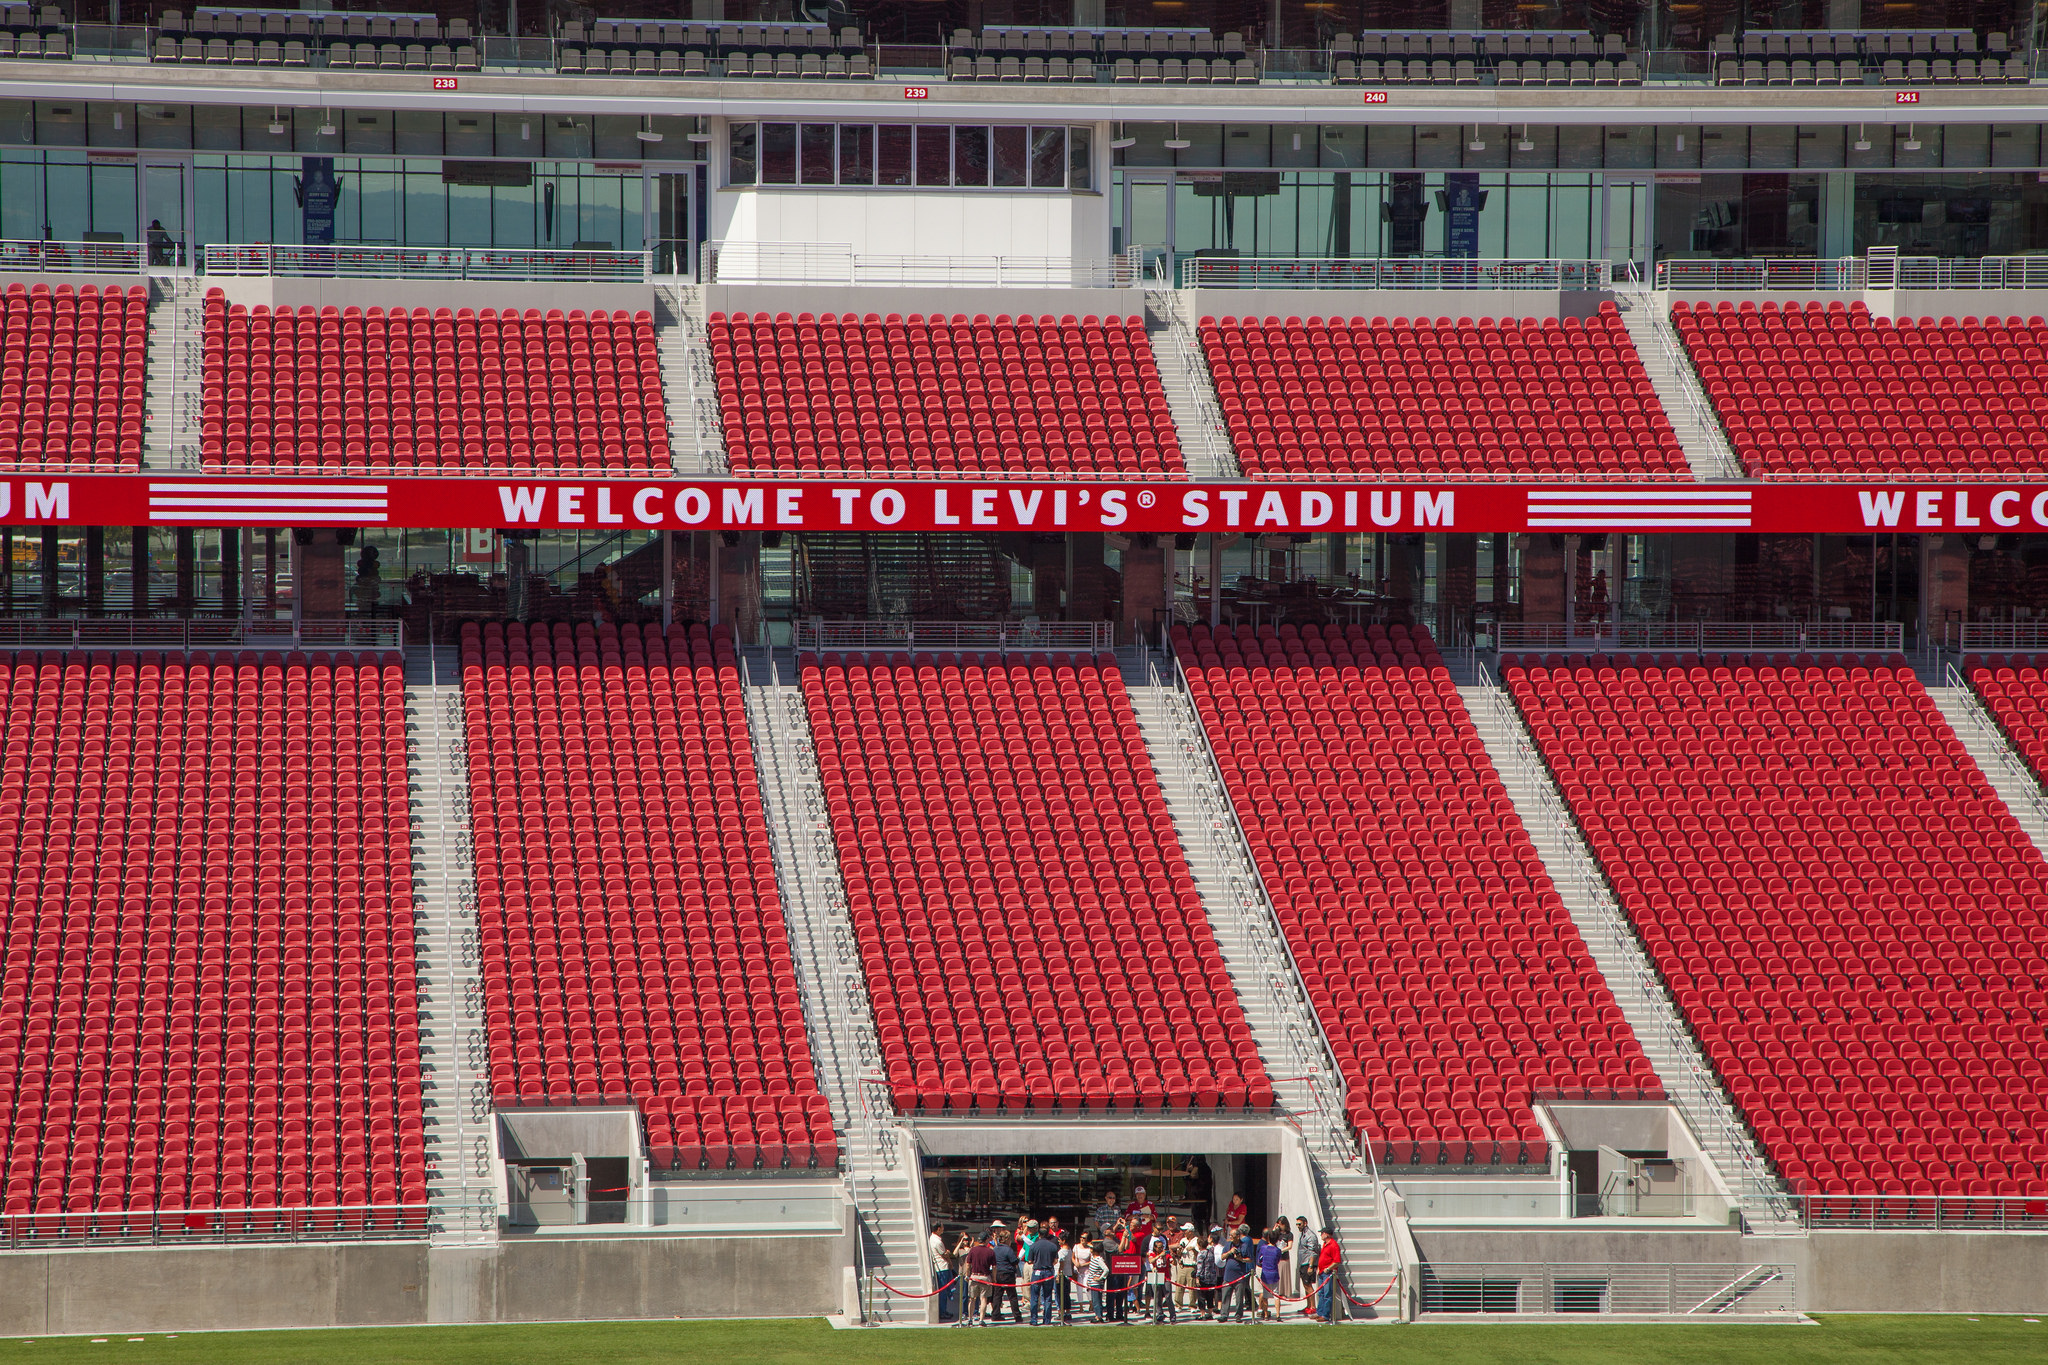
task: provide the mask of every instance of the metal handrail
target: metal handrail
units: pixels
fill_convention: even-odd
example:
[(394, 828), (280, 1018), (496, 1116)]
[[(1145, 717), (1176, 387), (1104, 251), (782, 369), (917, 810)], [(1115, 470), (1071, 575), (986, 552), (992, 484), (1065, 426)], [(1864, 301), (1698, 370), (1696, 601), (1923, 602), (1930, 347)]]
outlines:
[(1347, 258), (1296, 256), (1190, 256), (1179, 260), (1179, 287), (1195, 289), (1522, 290), (1595, 290), (1611, 287), (1613, 264), (1603, 259), (1587, 259)]
[(2003, 727), (1991, 713), (1973, 684), (1968, 681), (1953, 662), (1943, 662), (1943, 684), (1950, 689), (1979, 735), (1994, 751), (2005, 774), (2023, 795), (2033, 815), (2044, 829), (2048, 829), (2048, 795), (2044, 795), (2042, 779), (2014, 749)]
[(154, 1209), (149, 1211), (0, 1214), (0, 1249), (19, 1251), (82, 1245), (116, 1247), (277, 1242), (344, 1242), (424, 1240), (429, 1236), (430, 1211), (428, 1205), (341, 1205), (317, 1207), (221, 1209)]
[(1714, 476), (1739, 480), (1744, 474), (1719, 417), (1699, 384), (1691, 356), (1671, 324), (1667, 304), (1660, 301), (1637, 271), (1630, 269), (1625, 287), (1630, 297), (1632, 315), (1640, 316), (1657, 346), (1658, 356), (1671, 370), (1675, 387), (1684, 402), (1682, 416), (1692, 425), (1716, 465)]
[(147, 263), (147, 245), (140, 242), (64, 242), (13, 239), (0, 241), (0, 272), (59, 274), (105, 274), (138, 275), (144, 273)]
[(448, 280), (544, 281), (590, 283), (643, 283), (653, 278), (653, 252), (645, 250), (583, 251), (548, 249), (231, 244), (215, 243), (201, 248), (203, 268), (207, 275)]
[(86, 618), (0, 618), (0, 648), (56, 649), (283, 650), (311, 648), (365, 651), (401, 651), (404, 645), (403, 621), (393, 618), (307, 619), (295, 622), (254, 620), (245, 622), (239, 618), (191, 619), (102, 617)]
[[(1208, 477), (1237, 477), (1241, 470), (1217, 396), (1217, 392), (1200, 339), (1188, 323), (1181, 294), (1170, 286), (1165, 256), (1155, 260), (1156, 274), (1152, 287), (1147, 290), (1147, 300), (1165, 322), (1164, 340), (1175, 355), (1163, 357), (1155, 345), (1155, 360), (1171, 362), (1181, 390), (1191, 407), (1191, 429), (1180, 432), (1184, 442), (1189, 438), (1198, 442), (1208, 465)], [(1166, 376), (1167, 365), (1161, 364), (1162, 381)]]
[(1597, 628), (1588, 623), (1546, 622), (1500, 622), (1495, 625), (1496, 653), (1605, 651), (1678, 653), (1903, 653), (1903, 624), (1898, 622), (1617, 622)]
[(1959, 626), (1952, 649), (1961, 654), (1984, 653), (2025, 653), (2048, 652), (2048, 621), (2028, 622), (1980, 622), (1965, 621), (1958, 623), (1944, 623), (1944, 637), (1948, 635), (1950, 625)]
[(832, 652), (874, 651), (879, 652), (986, 651), (1007, 652), (1100, 652), (1114, 648), (1114, 623), (1103, 621), (1069, 622), (1020, 621), (1016, 622), (836, 621), (811, 618), (793, 622), (793, 643), (799, 651)]
[(1737, 1127), (1700, 1046), (1670, 998), (1564, 801), (1521, 713), (1508, 693), (1479, 663), (1477, 680), (1503, 733), (1510, 738), (1514, 770), (1538, 809), (1518, 811), (1526, 824), (1532, 814), (1549, 824), (1570, 865), (1549, 870), (1553, 881), (1571, 880), (1594, 922), (1577, 926), (1598, 936), (1604, 949), (1627, 966), (1625, 980), (1602, 969), (1619, 1001), (1624, 988), (1642, 1002), (1658, 1025), (1666, 1051), (1678, 1063), (1678, 1075), (1659, 1075), (1668, 1084), (1667, 1096), (1704, 1142), (1740, 1169), (1724, 1170), (1746, 1215), (1754, 1215), (1752, 1231), (1770, 1232), (1797, 1225), (1785, 1189), (1750, 1138)]
[(2048, 287), (2048, 256), (2030, 255), (1945, 258), (1902, 256), (1726, 259), (1667, 259), (1657, 262), (1654, 281), (1658, 290), (1739, 291), (1853, 292), (1876, 288), (1931, 290), (2034, 289)]
[[(1230, 795), (1228, 784), (1193, 702), (1193, 688), (1180, 659), (1174, 655), (1169, 716), (1175, 732), (1173, 756), (1184, 782), (1203, 802), (1211, 858), (1233, 884), (1231, 902), (1238, 911), (1245, 936), (1257, 957), (1269, 1001), (1293, 1045), (1293, 1062), (1307, 1070), (1319, 1149), (1346, 1167), (1356, 1162), (1360, 1144), (1347, 1126), (1348, 1086), (1319, 1014), (1307, 996), (1303, 976)], [(1149, 682), (1156, 688), (1168, 688), (1160, 674), (1158, 656), (1146, 650)], [(1305, 1130), (1310, 1112), (1301, 1112)]]

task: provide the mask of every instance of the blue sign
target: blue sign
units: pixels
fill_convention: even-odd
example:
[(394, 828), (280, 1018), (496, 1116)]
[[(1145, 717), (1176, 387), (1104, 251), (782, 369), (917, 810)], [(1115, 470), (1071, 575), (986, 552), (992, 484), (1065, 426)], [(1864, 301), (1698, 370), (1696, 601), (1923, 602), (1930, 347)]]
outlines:
[(308, 157), (303, 159), (301, 202), (303, 219), (302, 242), (308, 245), (329, 245), (335, 241), (335, 221), (339, 192), (339, 183), (334, 173), (334, 160), (329, 157)]
[(1444, 205), (1446, 216), (1446, 256), (1452, 258), (1475, 259), (1479, 256), (1479, 216), (1487, 195), (1479, 187), (1479, 175), (1470, 173), (1452, 173), (1445, 176)]

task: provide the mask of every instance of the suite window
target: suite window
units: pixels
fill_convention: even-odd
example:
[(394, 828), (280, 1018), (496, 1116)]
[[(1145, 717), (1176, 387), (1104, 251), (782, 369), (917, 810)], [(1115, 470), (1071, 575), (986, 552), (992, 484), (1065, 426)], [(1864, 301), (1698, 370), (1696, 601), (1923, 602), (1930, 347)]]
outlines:
[(1053, 190), (1091, 188), (1088, 129), (1061, 126), (971, 125), (964, 126), (760, 123), (732, 123), (726, 183), (735, 186), (770, 185), (923, 187)]

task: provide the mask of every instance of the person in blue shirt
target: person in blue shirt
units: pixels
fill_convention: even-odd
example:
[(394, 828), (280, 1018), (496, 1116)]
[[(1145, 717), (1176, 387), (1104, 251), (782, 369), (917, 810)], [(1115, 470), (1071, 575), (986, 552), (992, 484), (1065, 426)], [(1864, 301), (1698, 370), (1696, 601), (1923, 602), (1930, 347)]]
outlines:
[(1017, 1249), (1009, 1236), (997, 1236), (990, 1268), (990, 1277), (993, 1283), (987, 1322), (1002, 1321), (1002, 1308), (1007, 1302), (1011, 1321), (1022, 1323), (1023, 1317), (1016, 1290), (1016, 1286), (1021, 1263)]
[(1060, 1244), (1057, 1238), (1041, 1232), (1032, 1240), (1026, 1260), (1030, 1325), (1054, 1325), (1057, 1319), (1056, 1309), (1057, 1295), (1055, 1280), (1060, 1254)]
[(1281, 1268), (1285, 1260), (1284, 1252), (1275, 1233), (1270, 1229), (1256, 1248), (1260, 1300), (1259, 1319), (1266, 1321), (1278, 1321)]

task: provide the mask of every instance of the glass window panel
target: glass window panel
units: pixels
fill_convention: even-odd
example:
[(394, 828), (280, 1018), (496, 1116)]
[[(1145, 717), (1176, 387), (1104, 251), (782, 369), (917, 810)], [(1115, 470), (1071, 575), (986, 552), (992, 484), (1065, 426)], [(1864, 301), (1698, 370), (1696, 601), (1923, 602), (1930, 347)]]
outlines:
[(495, 152), (492, 118), (484, 115), (451, 115), (446, 118), (445, 134), (447, 154), (452, 157), (491, 157)]
[(994, 169), (993, 184), (999, 187), (1022, 187), (1027, 184), (1030, 155), (1031, 130), (1021, 126), (1000, 126), (992, 130), (994, 151), (993, 164)]
[(1320, 164), (1327, 168), (1362, 167), (1366, 164), (1367, 146), (1367, 128), (1359, 126), (1331, 126), (1320, 129)]
[(1093, 188), (1092, 173), (1092, 128), (1085, 126), (1071, 126), (1068, 135), (1069, 188), (1073, 190), (1089, 190)]
[(764, 185), (786, 185), (796, 183), (796, 125), (788, 123), (763, 123), (761, 127), (760, 150), (760, 182)]
[(1422, 125), (1415, 128), (1415, 166), (1427, 169), (1458, 169), (1462, 162), (1465, 138), (1462, 126), (1437, 125)]
[(594, 155), (594, 132), (590, 118), (548, 113), (543, 120), (545, 127), (545, 154), (551, 157), (589, 157)]
[(2039, 165), (2039, 127), (2031, 124), (1996, 124), (1992, 126), (1991, 144), (1993, 164), (1999, 166), (2021, 166), (2030, 167)]
[(192, 146), (192, 109), (186, 105), (142, 104), (136, 108), (136, 129), (138, 145), (150, 149), (184, 149)]
[(907, 125), (882, 125), (877, 130), (877, 180), (880, 185), (905, 186), (913, 184), (913, 128)]
[[(396, 115), (396, 151), (403, 156), (441, 156), (444, 150), (442, 116), (439, 112), (399, 111)], [(248, 144), (251, 148), (260, 148), (263, 144), (252, 137)]]
[(1559, 130), (1558, 166), (1563, 169), (1596, 170), (1603, 165), (1603, 128), (1595, 126), (1569, 126)]
[(0, 145), (32, 145), (36, 142), (34, 127), (35, 121), (32, 101), (0, 99)]
[(1653, 129), (1640, 125), (1625, 127), (1609, 127), (1604, 130), (1605, 154), (1605, 167), (1612, 170), (1651, 169), (1654, 158)]
[(46, 146), (84, 146), (87, 142), (87, 107), (84, 100), (69, 100), (37, 103), (35, 120), (36, 142)]
[(1706, 126), (1700, 130), (1701, 152), (1701, 164), (1704, 169), (1721, 169), (1742, 170), (1748, 167), (1749, 128), (1744, 125)]
[(834, 183), (836, 155), (835, 137), (836, 127), (831, 124), (807, 124), (800, 127), (801, 166), (800, 171), (801, 182), (808, 185), (829, 185)]
[(1943, 164), (1948, 167), (1987, 167), (1990, 163), (1990, 127), (1980, 124), (1959, 124), (1944, 126)]
[(127, 148), (136, 146), (137, 130), (136, 112), (134, 106), (122, 103), (96, 102), (89, 106), (89, 134), (91, 145), (96, 147)]
[(1845, 131), (1840, 125), (1801, 126), (1797, 131), (1797, 162), (1802, 167), (1834, 168), (1843, 166)]
[(851, 185), (868, 185), (874, 183), (874, 128), (867, 125), (846, 125), (839, 128), (839, 183)]
[(1748, 167), (1754, 169), (1778, 170), (1791, 168), (1795, 163), (1796, 127), (1788, 125), (1759, 125), (1750, 129)]
[(921, 186), (948, 186), (951, 182), (951, 160), (950, 129), (945, 127), (921, 126), (916, 129), (916, 183)]
[(1065, 185), (1065, 129), (1058, 127), (1038, 127), (1030, 130), (1030, 183), (1033, 188), (1055, 189)]
[[(961, 186), (988, 186), (990, 178), (989, 128), (981, 126), (963, 126), (953, 128), (954, 168), (954, 184)], [(924, 184), (922, 174), (923, 160), (920, 156), (920, 182)]]
[[(377, 153), (390, 154), (393, 150), (393, 126), (390, 114), (347, 112), (336, 116), (343, 120), (344, 149), (352, 153)], [(541, 138), (536, 130), (530, 145), (538, 152)]]
[[(1223, 165), (1233, 167), (1261, 167), (1269, 165), (1314, 165), (1315, 151), (1312, 130), (1299, 127), (1277, 128), (1261, 125), (1225, 125), (1222, 143)], [(1304, 148), (1307, 160), (1303, 162)]]
[(638, 160), (645, 156), (645, 145), (639, 141), (638, 134), (642, 126), (641, 119), (634, 115), (598, 115), (595, 120), (594, 134), (595, 154), (600, 157)]
[(736, 186), (756, 184), (757, 131), (758, 125), (750, 122), (730, 124), (730, 144), (728, 168), (728, 184)]

